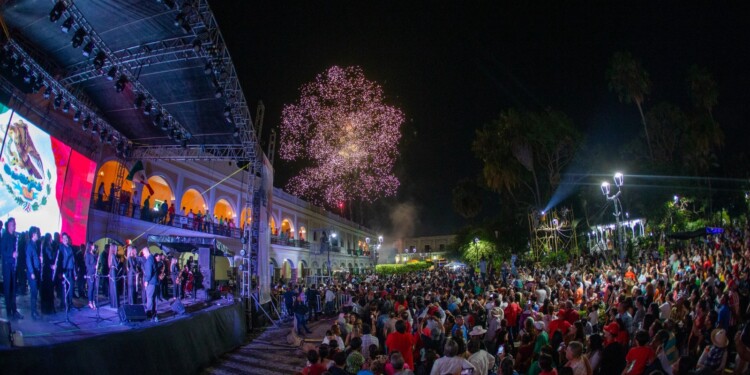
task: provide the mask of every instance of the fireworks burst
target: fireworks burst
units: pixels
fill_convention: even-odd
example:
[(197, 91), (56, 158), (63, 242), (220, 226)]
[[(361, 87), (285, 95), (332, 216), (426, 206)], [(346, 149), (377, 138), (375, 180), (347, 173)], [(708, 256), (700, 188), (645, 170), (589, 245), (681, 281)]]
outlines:
[(394, 162), (398, 154), (397, 147), (400, 137), (400, 127), (405, 119), (400, 109), (385, 104), (383, 90), (376, 82), (366, 79), (360, 67), (343, 67), (333, 66), (313, 81), (302, 86), (299, 101), (285, 106), (282, 113), (280, 156), (286, 160), (307, 160), (311, 165), (291, 179), (287, 187), (289, 191), (318, 203), (324, 203), (334, 208), (339, 202), (363, 201), (370, 202), (380, 197), (394, 195), (400, 183), (393, 173)]

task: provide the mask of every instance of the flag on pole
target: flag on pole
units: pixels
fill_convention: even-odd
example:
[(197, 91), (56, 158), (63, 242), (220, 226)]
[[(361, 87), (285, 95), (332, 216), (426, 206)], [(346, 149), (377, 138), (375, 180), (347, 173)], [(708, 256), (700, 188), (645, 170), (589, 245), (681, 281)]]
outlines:
[(134, 181), (143, 184), (149, 191), (150, 195), (154, 195), (154, 190), (149, 184), (147, 179), (145, 170), (142, 161), (137, 161), (133, 166), (129, 172), (128, 176), (125, 178), (129, 181)]

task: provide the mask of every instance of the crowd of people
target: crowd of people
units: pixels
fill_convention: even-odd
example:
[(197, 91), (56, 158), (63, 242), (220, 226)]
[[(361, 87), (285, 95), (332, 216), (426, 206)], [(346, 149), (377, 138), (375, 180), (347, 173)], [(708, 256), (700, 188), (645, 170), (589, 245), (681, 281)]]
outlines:
[(392, 374), (444, 375), (448, 374), (561, 375), (719, 374), (724, 373), (747, 374), (750, 357), (750, 330), (747, 326), (750, 283), (750, 233), (748, 228), (729, 227), (721, 234), (672, 243), (667, 254), (645, 251), (623, 268), (603, 257), (546, 269), (537, 264), (505, 264), (496, 271), (482, 261), (482, 267), (455, 269), (439, 268), (402, 275), (383, 276), (365, 281), (336, 283), (320, 288), (291, 288), (283, 294), (290, 313), (296, 317), (298, 333), (305, 334), (307, 319), (316, 319), (315, 313), (331, 311), (330, 297), (343, 293), (350, 302), (342, 306), (320, 345), (307, 353), (307, 365), (299, 371), (302, 375), (337, 374)]

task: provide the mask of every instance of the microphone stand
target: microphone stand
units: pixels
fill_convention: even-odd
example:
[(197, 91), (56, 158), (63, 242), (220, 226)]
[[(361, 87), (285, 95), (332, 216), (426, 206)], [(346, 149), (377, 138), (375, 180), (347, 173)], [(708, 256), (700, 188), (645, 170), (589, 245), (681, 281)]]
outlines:
[(80, 328), (77, 324), (73, 323), (70, 319), (69, 312), (68, 299), (68, 295), (71, 286), (69, 281), (66, 276), (65, 271), (62, 271), (63, 279), (63, 289), (64, 291), (63, 298), (66, 312), (65, 317), (65, 321), (56, 322), (53, 324), (59, 324), (66, 323), (71, 325), (79, 329)]
[(95, 277), (94, 285), (95, 291), (95, 298), (93, 302), (95, 307), (96, 315), (97, 316), (88, 318), (93, 319), (98, 323), (105, 321), (111, 321), (111, 319), (101, 317), (100, 313), (99, 294), (99, 277), (98, 273), (88, 277)]

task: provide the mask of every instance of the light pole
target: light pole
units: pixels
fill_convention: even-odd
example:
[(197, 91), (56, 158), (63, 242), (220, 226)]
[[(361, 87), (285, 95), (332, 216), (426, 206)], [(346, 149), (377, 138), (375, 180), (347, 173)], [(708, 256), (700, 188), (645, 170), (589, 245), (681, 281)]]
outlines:
[(475, 263), (475, 271), (478, 264), (479, 260), (479, 251), (478, 247), (479, 239), (480, 238), (476, 237), (473, 239), (473, 243), (474, 245), (476, 258)]
[(625, 252), (624, 243), (622, 235), (621, 217), (622, 213), (622, 208), (620, 200), (621, 192), (621, 188), (623, 184), (623, 174), (619, 172), (616, 172), (613, 178), (618, 191), (614, 194), (610, 196), (610, 185), (607, 181), (601, 183), (601, 190), (606, 199), (614, 202), (614, 215), (616, 219), (617, 231), (617, 238), (619, 246), (619, 255), (622, 269), (624, 272), (625, 262)]
[[(328, 265), (328, 269), (329, 283), (333, 282), (332, 281), (332, 270), (330, 258), (330, 254), (333, 240), (331, 240), (328, 245), (327, 260)], [(331, 233), (331, 238), (334, 239), (337, 237), (337, 234), (334, 232)]]

